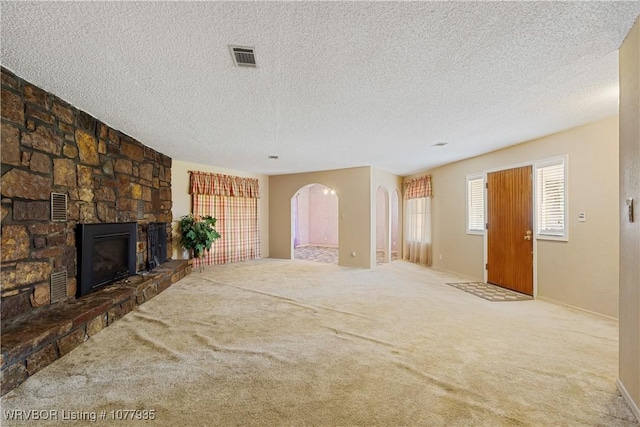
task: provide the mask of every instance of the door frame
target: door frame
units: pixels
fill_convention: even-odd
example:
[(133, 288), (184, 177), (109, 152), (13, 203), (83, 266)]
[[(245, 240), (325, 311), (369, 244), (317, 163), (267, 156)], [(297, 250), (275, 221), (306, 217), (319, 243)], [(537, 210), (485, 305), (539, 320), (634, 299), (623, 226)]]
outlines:
[[(489, 173), (502, 171), (516, 168), (532, 166), (532, 214), (533, 222), (532, 226), (533, 230), (532, 236), (533, 242), (533, 259), (532, 270), (533, 278), (533, 298), (537, 300), (537, 245), (538, 241), (537, 237), (537, 203), (536, 184), (537, 180), (536, 171), (536, 161), (525, 162), (487, 169), (482, 172), (483, 180), (485, 184), (484, 193), (484, 207), (485, 229), (483, 236), (483, 263), (486, 267), (488, 260), (488, 234), (486, 231), (486, 225), (488, 208), (487, 187), (486, 189), (487, 177)], [(487, 284), (488, 272), (485, 267), (483, 270), (483, 281)]]

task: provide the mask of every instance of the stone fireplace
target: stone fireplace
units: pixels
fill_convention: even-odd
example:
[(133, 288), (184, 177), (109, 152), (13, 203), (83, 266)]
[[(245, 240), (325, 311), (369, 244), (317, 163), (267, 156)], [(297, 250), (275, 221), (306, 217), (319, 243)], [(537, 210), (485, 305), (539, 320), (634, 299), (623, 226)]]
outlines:
[(119, 280), (127, 278), (136, 274), (136, 249), (137, 223), (133, 222), (121, 223), (79, 224), (77, 229), (78, 261), (78, 275), (77, 279), (78, 285), (77, 296), (81, 297)]
[[(76, 229), (78, 224), (92, 224), (133, 222), (137, 224), (135, 271), (147, 270), (147, 229), (150, 222), (171, 223), (171, 159), (48, 93), (2, 68), (2, 176), (1, 180), (2, 250), (2, 319), (12, 318), (51, 304), (50, 277), (52, 273), (67, 271), (67, 299), (77, 295), (78, 277)], [(51, 221), (51, 193), (65, 194), (68, 200), (66, 222)], [(171, 246), (171, 235), (169, 231), (166, 244)]]
[[(2, 394), (134, 308), (163, 290), (190, 272), (190, 264), (185, 261), (165, 261), (171, 247), (172, 196), (171, 191), (171, 159), (19, 77), (1, 67), (1, 209), (2, 229), (1, 244)], [(157, 243), (162, 235), (162, 249), (147, 247), (149, 227)], [(100, 287), (120, 277), (129, 276), (144, 271), (126, 283)], [(60, 219), (53, 198), (66, 200)], [(81, 236), (91, 235), (91, 245)], [(104, 231), (112, 224), (117, 230)], [(90, 255), (78, 257), (86, 249)], [(129, 233), (127, 238), (117, 237), (123, 233)], [(150, 267), (156, 267), (153, 272), (147, 273)]]

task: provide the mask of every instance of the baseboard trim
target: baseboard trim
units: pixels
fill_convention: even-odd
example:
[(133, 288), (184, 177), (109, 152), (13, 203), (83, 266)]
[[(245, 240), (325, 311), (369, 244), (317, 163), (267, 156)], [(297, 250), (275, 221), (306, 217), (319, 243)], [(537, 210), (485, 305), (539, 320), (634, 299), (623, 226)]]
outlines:
[(638, 406), (633, 400), (620, 380), (621, 379), (617, 379), (616, 382), (617, 387), (621, 393), (623, 397), (631, 409), (636, 418), (640, 421), (640, 409)]
[(553, 304), (570, 308), (601, 317), (618, 322), (620, 320), (617, 318), (600, 313), (576, 306), (559, 301), (553, 299), (538, 295), (535, 299)]
[(326, 248), (339, 249), (339, 246), (328, 245), (314, 244), (303, 244), (301, 245), (295, 246), (294, 249), (296, 248), (307, 247), (319, 247)]

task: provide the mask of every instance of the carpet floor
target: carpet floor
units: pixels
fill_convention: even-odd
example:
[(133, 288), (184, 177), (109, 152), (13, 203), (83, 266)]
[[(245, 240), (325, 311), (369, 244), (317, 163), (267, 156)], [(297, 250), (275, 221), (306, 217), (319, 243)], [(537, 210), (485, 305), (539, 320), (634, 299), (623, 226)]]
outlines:
[[(201, 273), (195, 272), (36, 374), (2, 398), (2, 425), (142, 425), (165, 426), (337, 425), (558, 426), (638, 426), (616, 387), (618, 343), (618, 322), (537, 300), (496, 304), (446, 285), (465, 279), (399, 260), (368, 271), (305, 261), (263, 259), (249, 262), (208, 267)], [(10, 410), (57, 410), (59, 414), (95, 413), (98, 421), (6, 421)], [(153, 410), (154, 421), (118, 421), (128, 410)]]

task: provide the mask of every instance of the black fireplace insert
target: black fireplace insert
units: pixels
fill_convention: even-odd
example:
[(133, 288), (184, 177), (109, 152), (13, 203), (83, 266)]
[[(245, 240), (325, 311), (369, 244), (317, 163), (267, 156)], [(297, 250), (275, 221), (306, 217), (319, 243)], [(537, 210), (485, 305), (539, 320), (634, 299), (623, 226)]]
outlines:
[(137, 222), (122, 223), (78, 224), (77, 229), (78, 273), (78, 297), (88, 294), (104, 286), (136, 274)]

